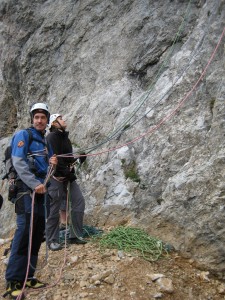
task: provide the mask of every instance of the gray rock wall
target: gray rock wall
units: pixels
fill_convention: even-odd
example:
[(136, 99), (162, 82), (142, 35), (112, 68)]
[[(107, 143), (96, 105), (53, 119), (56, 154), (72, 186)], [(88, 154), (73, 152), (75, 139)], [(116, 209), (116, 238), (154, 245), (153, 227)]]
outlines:
[[(34, 102), (43, 101), (48, 103), (52, 113), (59, 112), (65, 116), (73, 145), (84, 150), (89, 154), (87, 162), (79, 174), (79, 181), (86, 199), (86, 223), (99, 226), (124, 224), (143, 227), (150, 233), (173, 245), (176, 249), (193, 258), (200, 264), (221, 275), (225, 267), (224, 248), (225, 152), (224, 148), (225, 116), (224, 100), (225, 90), (225, 73), (224, 36), (216, 48), (224, 29), (225, 21), (225, 1), (151, 0), (110, 1), (84, 0), (80, 1), (64, 0), (35, 1), (31, 0), (1, 1), (0, 6), (0, 56), (0, 122), (1, 148), (0, 159), (13, 131), (29, 126), (29, 107)], [(13, 207), (6, 200), (0, 215), (0, 231), (3, 236), (15, 225)], [(7, 182), (1, 182), (0, 192), (6, 197)]]

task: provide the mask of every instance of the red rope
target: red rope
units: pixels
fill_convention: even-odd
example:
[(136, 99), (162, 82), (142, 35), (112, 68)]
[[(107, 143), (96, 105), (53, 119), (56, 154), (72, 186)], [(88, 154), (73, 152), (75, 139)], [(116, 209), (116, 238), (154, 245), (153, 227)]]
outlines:
[(209, 60), (200, 76), (189, 92), (188, 92), (173, 111), (169, 113), (156, 125), (152, 128), (151, 129), (130, 141), (129, 141), (124, 144), (98, 152), (93, 154), (77, 155), (69, 155), (65, 154), (61, 155), (57, 155), (57, 157), (74, 157), (76, 158), (84, 156), (98, 156), (107, 153), (111, 152), (129, 145), (132, 144), (146, 136), (152, 133), (159, 128), (174, 115), (175, 115), (177, 111), (178, 111), (191, 95), (196, 88), (199, 83), (203, 78), (216, 53), (225, 33), (225, 26), (223, 30), (223, 31), (215, 48)]
[(30, 221), (30, 230), (29, 237), (30, 237), (29, 241), (28, 254), (28, 258), (26, 274), (22, 289), (21, 293), (16, 299), (16, 300), (20, 300), (23, 295), (23, 293), (25, 289), (28, 276), (30, 264), (31, 252), (32, 246), (32, 242), (33, 226), (33, 216), (35, 195), (35, 191), (33, 191), (32, 196), (31, 214)]
[[(146, 132), (137, 137), (130, 141), (124, 144), (120, 145), (116, 147), (110, 148), (97, 153), (92, 154), (80, 155), (56, 155), (59, 157), (72, 157), (93, 156), (97, 156), (106, 153), (114, 151), (121, 148), (129, 145), (141, 139), (147, 135), (154, 132), (156, 130), (161, 127), (164, 123), (175, 115), (176, 113), (182, 106), (185, 102), (191, 95), (198, 85), (204, 76), (216, 53), (225, 33), (225, 26), (223, 30), (223, 31), (215, 48), (209, 60), (200, 76), (189, 92), (187, 93), (177, 106), (172, 112), (167, 114), (159, 123), (152, 128)], [(27, 279), (29, 270), (30, 259), (31, 253), (31, 242), (30, 244), (28, 258), (28, 263), (26, 277), (23, 287), (22, 292), (17, 298), (17, 300), (20, 300), (23, 292), (24, 291)], [(60, 274), (58, 279), (56, 283), (52, 285), (47, 286), (52, 287), (56, 285), (59, 281), (62, 275), (62, 271), (64, 266), (66, 262), (66, 237), (65, 239), (65, 253), (63, 265), (60, 270)], [(33, 223), (33, 213), (31, 215), (31, 228), (30, 233), (32, 237)], [(32, 198), (32, 212), (33, 212), (34, 198), (35, 193), (34, 191)]]
[[(21, 294), (17, 296), (16, 300), (20, 300), (23, 295), (26, 285), (26, 284), (28, 277), (30, 265), (31, 253), (32, 245), (33, 227), (34, 208), (35, 196), (35, 191), (33, 191), (32, 196), (31, 211), (30, 224), (29, 241), (28, 254), (28, 258), (26, 274), (22, 289)], [(46, 179), (45, 179), (44, 183), (45, 187), (47, 183), (50, 178), (51, 175), (54, 170), (54, 168), (51, 164), (50, 167), (48, 171), (48, 174), (46, 175)]]

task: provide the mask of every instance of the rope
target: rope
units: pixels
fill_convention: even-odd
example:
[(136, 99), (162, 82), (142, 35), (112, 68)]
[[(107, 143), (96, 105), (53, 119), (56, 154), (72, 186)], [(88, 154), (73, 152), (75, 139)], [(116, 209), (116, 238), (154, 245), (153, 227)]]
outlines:
[[(70, 220), (70, 227), (73, 234), (75, 234), (76, 238), (80, 240), (82, 240), (83, 237), (80, 237), (77, 233), (77, 231), (72, 221), (72, 208), (71, 201), (72, 203), (71, 198), (71, 184), (72, 183), (68, 182), (67, 187), (67, 199), (69, 206), (68, 204), (69, 208), (69, 211), (66, 207), (66, 216), (68, 211), (69, 212)], [(70, 233), (70, 228), (68, 231), (66, 228), (65, 235), (65, 241), (67, 238), (69, 231)], [(87, 240), (84, 241), (88, 242)], [(66, 225), (67, 227), (67, 224)]]
[(83, 225), (84, 237), (100, 236), (103, 234), (103, 230), (101, 229), (99, 229), (93, 226)]
[(34, 206), (35, 196), (35, 192), (33, 192), (32, 197), (31, 213), (30, 222), (30, 230), (29, 237), (28, 254), (28, 260), (26, 274), (22, 289), (21, 293), (16, 299), (16, 300), (20, 300), (23, 296), (23, 293), (25, 289), (28, 276), (30, 264), (31, 254), (32, 243), (33, 225)]
[(101, 142), (94, 146), (90, 147), (86, 149), (85, 150), (86, 153), (92, 152), (94, 150), (98, 148), (102, 145), (109, 141), (117, 135), (122, 133), (126, 127), (126, 126), (130, 127), (127, 124), (135, 115), (147, 99), (155, 84), (162, 73), (162, 71), (169, 59), (169, 56), (173, 53), (175, 46), (176, 42), (179, 40), (181, 33), (188, 18), (187, 17), (190, 11), (190, 7), (192, 0), (189, 0), (189, 2), (187, 8), (185, 12), (185, 15), (177, 32), (174, 39), (170, 50), (161, 65), (156, 75), (153, 79), (148, 88), (148, 91), (144, 96), (140, 97), (141, 102), (136, 106), (130, 114), (127, 119), (126, 119), (110, 134)]
[[(67, 240), (65, 237), (64, 244), (64, 257), (63, 262), (59, 271), (59, 275), (58, 278), (55, 283), (50, 284), (45, 287), (44, 287), (38, 290), (41, 290), (54, 287), (55, 286), (58, 284), (62, 276), (63, 268), (65, 267), (67, 259)], [(68, 216), (66, 213), (66, 233), (68, 229)], [(67, 196), (66, 207), (66, 212), (68, 209), (68, 194)]]
[[(208, 20), (207, 24), (204, 24), (204, 28), (203, 32), (204, 32), (203, 36), (198, 43), (198, 45), (194, 48), (197, 50), (194, 50), (192, 55), (188, 63), (176, 80), (169, 89), (159, 100), (159, 101), (154, 104), (152, 108), (151, 108), (142, 116), (138, 119), (133, 121), (121, 128), (121, 131), (116, 130), (114, 131), (115, 133), (113, 134), (108, 138), (104, 140), (96, 145), (92, 147), (90, 147), (85, 150), (83, 150), (87, 153), (89, 153), (96, 149), (100, 146), (114, 138), (118, 138), (126, 131), (130, 129), (136, 124), (140, 121), (161, 102), (168, 93), (172, 90), (175, 85), (183, 75), (189, 68), (192, 60), (194, 59), (197, 54), (201, 49), (203, 47), (203, 43), (206, 35), (209, 29), (209, 25), (211, 20), (214, 14), (210, 14), (210, 18), (208, 18)], [(220, 4), (218, 0), (217, 4), (217, 8), (218, 8)], [(150, 96), (148, 92), (147, 97)], [(199, 47), (200, 44), (200, 49)]]
[[(181, 100), (178, 104), (175, 109), (170, 112), (160, 121), (153, 127), (144, 133), (125, 143), (108, 149), (103, 150), (100, 152), (89, 154), (88, 153), (84, 155), (73, 154), (69, 155), (76, 158), (84, 156), (91, 157), (97, 156), (114, 151), (134, 143), (148, 135), (152, 133), (161, 127), (164, 123), (172, 118), (188, 99), (194, 91), (198, 85), (205, 75), (205, 74), (215, 55), (221, 43), (225, 33), (225, 26), (216, 46), (215, 47), (207, 63), (200, 76), (195, 83), (191, 89)], [(68, 154), (63, 154), (61, 155), (57, 155), (57, 157), (68, 157)]]
[[(35, 195), (35, 191), (33, 191), (32, 196), (31, 210), (30, 223), (29, 241), (28, 250), (28, 257), (27, 268), (25, 278), (21, 292), (21, 294), (15, 299), (17, 300), (21, 300), (22, 296), (23, 298), (23, 293), (25, 289), (27, 280), (28, 279), (29, 269), (30, 266), (35, 269), (31, 264), (30, 260), (31, 258), (32, 241), (33, 229), (33, 225), (34, 209)], [(47, 183), (48, 182), (47, 179), (48, 178), (52, 175), (54, 170), (53, 166), (50, 166), (50, 167), (47, 174), (46, 178), (44, 182), (45, 187)]]
[[(100, 247), (112, 246), (117, 245), (118, 249), (126, 251), (139, 251), (144, 259), (152, 261), (152, 260), (156, 260), (161, 256), (164, 249), (163, 244), (160, 240), (153, 238), (146, 237), (140, 229), (132, 229), (135, 234), (130, 236), (130, 232), (121, 230), (125, 228), (119, 227), (117, 231), (112, 231), (112, 233), (107, 236), (103, 236), (100, 242)], [(151, 133), (157, 129), (173, 116), (174, 116), (179, 109), (184, 103), (188, 99), (204, 76), (216, 53), (220, 44), (225, 33), (225, 27), (222, 33), (216, 46), (207, 64), (199, 78), (196, 82), (191, 89), (172, 112), (167, 114), (158, 124), (148, 131), (144, 133), (130, 141), (125, 144), (109, 149), (103, 151), (95, 154), (77, 155), (74, 157), (89, 156), (95, 156), (110, 152), (128, 145), (135, 142), (150, 133)], [(23, 292), (25, 288), (29, 270), (31, 251), (31, 245), (29, 244), (28, 258), (28, 262), (27, 271), (23, 287), (21, 294), (17, 298), (17, 300), (21, 299)], [(32, 206), (31, 221), (30, 236), (32, 236), (33, 224), (33, 211), (35, 191), (32, 197)], [(118, 240), (119, 242), (115, 238), (117, 234), (122, 234), (123, 238)], [(146, 239), (147, 243), (145, 244), (141, 238)], [(64, 157), (67, 155), (56, 155), (59, 157)], [(62, 273), (62, 269), (61, 267), (59, 280)], [(64, 258), (64, 265), (66, 262), (66, 255)], [(126, 243), (122, 242), (125, 238)], [(66, 247), (66, 238), (65, 240), (65, 249)], [(133, 243), (138, 240), (137, 244)], [(53, 285), (48, 287), (55, 286)]]
[[(48, 237), (46, 233), (46, 241), (45, 246), (46, 244), (46, 250), (45, 261), (44, 265), (39, 268), (32, 266), (31, 262), (30, 265), (35, 271), (38, 271), (42, 269), (47, 265), (48, 257)], [(49, 182), (51, 176), (54, 174), (55, 170), (53, 166), (54, 165), (50, 165), (48, 169), (48, 171), (45, 179), (43, 184), (46, 188), (48, 182)], [(44, 200), (45, 218), (45, 232), (48, 232), (46, 231), (47, 215), (47, 193), (45, 193), (44, 196)], [(32, 236), (31, 233), (30, 236)], [(32, 225), (33, 227), (33, 224)]]
[[(209, 30), (209, 25), (213, 16), (213, 14), (212, 13), (209, 19), (208, 18), (207, 26), (204, 26), (206, 29), (203, 30), (203, 35), (195, 47), (195, 48), (190, 56), (190, 58), (188, 62), (181, 72), (177, 77), (175, 81), (174, 81), (172, 85), (161, 97), (147, 112), (138, 119), (133, 121), (128, 124), (130, 125), (123, 129), (124, 130), (120, 133), (119, 137), (126, 131), (130, 129), (139, 122), (151, 112), (165, 97), (166, 96), (170, 93), (175, 86), (177, 82), (181, 79), (190, 67), (192, 62), (203, 47), (205, 38)], [(115, 138), (117, 137), (116, 135)]]
[(159, 259), (163, 254), (163, 252), (167, 253), (166, 247), (164, 245), (162, 241), (156, 238), (149, 235), (141, 229), (128, 227), (119, 226), (108, 233), (103, 235), (99, 242), (100, 250), (102, 251), (107, 248), (115, 248), (141, 257), (148, 261), (155, 261)]

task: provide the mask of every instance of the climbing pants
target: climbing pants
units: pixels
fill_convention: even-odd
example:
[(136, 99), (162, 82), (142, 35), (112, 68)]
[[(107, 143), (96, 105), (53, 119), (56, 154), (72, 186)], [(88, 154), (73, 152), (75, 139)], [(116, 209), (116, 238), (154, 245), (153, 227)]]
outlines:
[(5, 277), (7, 281), (19, 281), (23, 282), (25, 279), (28, 266), (28, 260), (29, 242), (31, 245), (31, 255), (29, 267), (28, 278), (30, 278), (34, 276), (35, 269), (37, 265), (38, 255), (39, 250), (44, 237), (45, 223), (45, 217), (47, 213), (48, 209), (48, 202), (44, 195), (40, 194), (36, 194), (35, 198), (33, 216), (33, 221), (32, 236), (30, 233), (30, 225), (32, 205), (32, 199), (28, 189), (26, 185), (21, 182), (21, 186), (19, 186), (19, 192), (27, 193), (21, 197), (17, 201), (15, 205), (15, 210), (17, 215), (16, 219), (16, 223), (17, 227), (14, 235), (8, 264)]
[[(74, 181), (68, 184), (68, 181), (64, 181), (62, 182), (52, 178), (50, 182), (50, 186), (48, 190), (50, 201), (50, 211), (47, 222), (46, 231), (46, 237), (49, 244), (54, 241), (59, 242), (59, 211), (61, 207), (62, 209), (62, 204), (66, 201), (67, 197), (68, 192), (68, 204), (70, 220), (70, 238), (78, 237), (82, 237), (83, 233), (83, 219), (85, 207), (85, 203), (84, 198), (80, 189), (79, 185)], [(69, 191), (66, 189), (69, 185)]]

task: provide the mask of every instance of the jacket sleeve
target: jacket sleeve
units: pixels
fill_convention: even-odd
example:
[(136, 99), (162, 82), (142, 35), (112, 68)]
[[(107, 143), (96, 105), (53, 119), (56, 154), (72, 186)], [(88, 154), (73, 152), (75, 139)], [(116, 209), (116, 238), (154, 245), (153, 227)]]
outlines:
[[(57, 175), (60, 176), (69, 178), (68, 177), (70, 176), (71, 172), (69, 165), (75, 161), (76, 160), (72, 157), (65, 158), (67, 157), (58, 157), (58, 163), (56, 169), (56, 177)], [(47, 141), (51, 147), (53, 151), (53, 153), (57, 155), (64, 154), (61, 148), (62, 148), (61, 145), (62, 142), (58, 136), (53, 132), (52, 132), (47, 135)]]
[(42, 183), (34, 177), (36, 176), (29, 170), (29, 166), (27, 157), (29, 145), (29, 134), (24, 130), (19, 132), (14, 136), (14, 137), (12, 141), (12, 162), (15, 169), (19, 177), (27, 186), (33, 190), (39, 185)]

